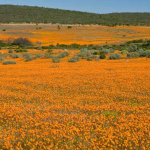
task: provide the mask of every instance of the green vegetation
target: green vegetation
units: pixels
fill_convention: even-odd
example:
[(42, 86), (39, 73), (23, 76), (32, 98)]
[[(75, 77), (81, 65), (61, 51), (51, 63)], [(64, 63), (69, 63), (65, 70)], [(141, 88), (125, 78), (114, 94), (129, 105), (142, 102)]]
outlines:
[(76, 62), (80, 60), (78, 56), (76, 56), (71, 58), (67, 61), (70, 62)]
[(19, 58), (20, 56), (20, 54), (16, 53), (15, 54), (11, 54), (10, 57), (15, 58)]
[[(83, 12), (75, 11), (64, 10), (47, 8), (39, 7), (24, 6), (6, 5), (0, 5), (0, 22), (3, 23), (12, 23), (10, 22), (19, 23), (25, 23), (23, 22), (30, 23), (49, 23), (74, 24), (95, 24), (111, 26), (122, 25), (150, 25), (150, 13), (119, 13), (103, 14), (99, 14)], [(68, 25), (68, 29), (72, 28)], [(58, 26), (58, 29), (60, 29), (60, 26)]]
[(25, 61), (31, 61), (33, 59), (30, 53), (24, 53), (23, 56), (25, 59)]
[(121, 59), (121, 55), (119, 54), (110, 54), (109, 57), (109, 59)]
[(4, 60), (3, 65), (13, 64), (16, 64), (16, 62), (14, 61), (5, 61)]

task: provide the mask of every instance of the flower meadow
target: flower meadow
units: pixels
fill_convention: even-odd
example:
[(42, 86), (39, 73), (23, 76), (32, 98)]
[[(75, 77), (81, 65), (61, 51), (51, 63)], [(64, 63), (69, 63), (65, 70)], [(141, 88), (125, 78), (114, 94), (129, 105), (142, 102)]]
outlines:
[[(17, 38), (22, 37), (30, 39), (31, 42), (35, 43), (38, 41), (42, 42), (42, 45), (48, 45), (52, 44), (56, 45), (57, 43), (61, 44), (65, 44), (69, 45), (73, 43), (82, 44), (80, 45), (89, 44), (101, 45), (108, 44), (117, 44), (124, 43), (127, 41), (141, 39), (150, 39), (150, 27), (148, 26), (122, 26), (110, 27), (98, 25), (74, 25), (70, 26), (73, 28), (69, 29), (68, 30), (67, 25), (59, 25), (61, 29), (58, 29), (58, 24), (38, 24), (40, 25), (32, 24), (1, 24), (0, 27), (0, 31), (4, 30), (2, 29), (6, 29), (6, 31), (5, 32), (1, 32), (0, 36), (0, 39), (2, 39), (10, 42), (12, 39), (16, 39)], [(42, 29), (36, 29), (40, 27)]]
[(4, 65), (0, 64), (0, 148), (2, 150), (53, 150), (57, 149), (78, 150), (85, 150), (89, 149), (98, 150), (150, 150), (150, 59), (146, 58), (137, 58), (139, 59), (124, 60), (126, 59), (116, 60), (86, 61), (84, 60), (74, 63), (63, 61), (57, 64), (53, 63), (46, 59), (39, 59), (29, 62), (25, 62), (21, 61), (14, 65)]

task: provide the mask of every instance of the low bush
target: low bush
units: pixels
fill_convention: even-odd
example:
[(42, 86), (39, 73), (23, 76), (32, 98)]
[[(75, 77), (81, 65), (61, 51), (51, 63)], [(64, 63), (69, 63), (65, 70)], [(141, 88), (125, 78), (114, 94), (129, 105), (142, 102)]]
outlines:
[(130, 44), (130, 45), (126, 50), (129, 52), (133, 52), (138, 51), (138, 46), (134, 44)]
[(23, 46), (21, 45), (26, 46), (32, 46), (32, 45), (31, 41), (26, 38), (19, 38), (15, 39), (12, 43), (14, 45), (16, 45)]
[(0, 61), (4, 60), (4, 58), (0, 56)]
[(110, 50), (108, 49), (103, 49), (102, 52), (106, 54), (110, 53)]
[(15, 52), (19, 53), (20, 52), (28, 52), (27, 49), (16, 49)]
[(73, 26), (68, 26), (68, 29), (71, 29), (72, 27)]
[(78, 52), (78, 57), (85, 58), (86, 54), (86, 52), (80, 52), (79, 54)]
[(31, 61), (33, 59), (30, 53), (24, 53), (23, 56), (26, 60), (24, 61)]
[(60, 63), (62, 61), (57, 57), (55, 57), (52, 59), (52, 63)]
[(100, 61), (100, 57), (98, 56), (96, 56), (95, 59), (95, 61)]
[(94, 59), (91, 57), (87, 57), (87, 61), (92, 61)]
[(38, 53), (36, 54), (35, 55), (34, 59), (43, 57), (43, 54)]
[(69, 55), (70, 54), (66, 51), (61, 53), (58, 55), (59, 58), (63, 58)]
[(122, 58), (120, 54), (110, 54), (109, 57), (109, 59), (113, 59), (111, 60), (117, 59), (121, 59)]
[(50, 54), (51, 53), (46, 53), (45, 55), (44, 53), (44, 58), (49, 59), (49, 58), (53, 58), (55, 57)]
[(3, 65), (13, 64), (16, 64), (16, 62), (14, 61), (5, 61), (4, 60)]
[(70, 62), (75, 62), (79, 61), (79, 57), (77, 56), (71, 58), (67, 61)]
[(10, 57), (15, 58), (19, 58), (20, 56), (20, 54), (14, 53), (16, 54), (11, 54)]
[(9, 48), (8, 53), (13, 53), (13, 51), (14, 50), (10, 49)]
[(47, 53), (51, 53), (52, 55), (53, 51), (54, 50), (49, 49), (48, 48)]
[(123, 50), (120, 52), (124, 55), (128, 53), (128, 51), (127, 50)]
[(105, 59), (106, 57), (105, 53), (101, 52), (103, 53), (100, 53), (100, 59)]
[(149, 58), (150, 58), (150, 51), (145, 51), (146, 57)]
[(98, 51), (93, 51), (92, 54), (95, 55), (100, 55), (100, 52)]

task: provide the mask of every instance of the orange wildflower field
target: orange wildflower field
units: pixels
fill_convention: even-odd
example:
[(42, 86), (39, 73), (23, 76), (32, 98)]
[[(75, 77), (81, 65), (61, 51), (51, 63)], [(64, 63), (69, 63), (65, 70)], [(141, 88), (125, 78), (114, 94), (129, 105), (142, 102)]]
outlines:
[[(121, 26), (111, 27), (96, 25), (71, 25), (72, 28), (68, 30), (68, 26), (70, 26), (70, 25), (48, 24), (37, 24), (39, 25), (33, 24), (1, 24), (0, 27), (0, 39), (7, 40), (8, 38), (12, 39), (15, 38), (22, 37), (30, 39), (34, 44), (38, 41), (42, 42), (42, 45), (47, 45), (54, 44), (54, 45), (58, 43), (61, 44), (70, 44), (74, 43), (83, 44), (98, 44), (96, 45), (103, 44), (110, 44), (123, 43), (130, 40), (143, 39), (150, 39), (150, 27), (148, 26)], [(60, 29), (58, 29), (58, 25), (60, 26)], [(3, 31), (4, 28), (7, 31)]]
[(124, 59), (118, 60), (112, 60), (90, 61), (82, 60), (75, 63), (69, 63), (63, 58), (61, 63), (51, 63), (49, 59), (38, 59), (28, 62), (24, 62), (20, 59), (16, 59), (17, 65), (4, 65), (0, 64), (0, 143), (0, 149), (11, 150), (43, 150), (60, 149), (79, 150), (83, 149), (108, 150), (150, 150), (150, 64), (150, 59), (146, 58), (130, 59), (128, 61)]

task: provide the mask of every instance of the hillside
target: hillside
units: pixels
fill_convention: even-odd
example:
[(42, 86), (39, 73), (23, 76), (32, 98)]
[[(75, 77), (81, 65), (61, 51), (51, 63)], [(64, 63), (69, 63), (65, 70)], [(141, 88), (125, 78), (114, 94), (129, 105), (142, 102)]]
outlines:
[(110, 26), (123, 25), (150, 25), (150, 13), (119, 13), (103, 14), (99, 14), (83, 12), (66, 10), (48, 8), (40, 7), (23, 6), (9, 5), (0, 5), (0, 23), (8, 23), (12, 22), (17, 23), (24, 23), (22, 22), (31, 23), (52, 23), (71, 24), (97, 24)]

